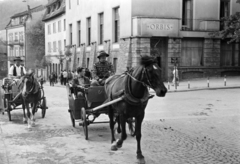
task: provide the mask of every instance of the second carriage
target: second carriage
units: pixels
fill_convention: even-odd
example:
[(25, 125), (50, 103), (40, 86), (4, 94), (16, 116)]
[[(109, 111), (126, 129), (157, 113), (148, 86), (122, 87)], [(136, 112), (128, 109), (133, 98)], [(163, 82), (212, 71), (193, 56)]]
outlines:
[[(73, 127), (75, 127), (75, 123), (79, 121), (79, 125), (83, 127), (84, 132), (85, 136), (85, 139), (88, 140), (88, 127), (90, 124), (99, 123), (109, 123), (109, 121), (95, 122), (95, 120), (99, 115), (104, 114), (108, 114), (108, 106), (123, 100), (123, 96), (119, 98), (112, 101), (106, 103), (105, 90), (103, 86), (92, 86), (88, 88), (83, 88), (83, 95), (79, 97), (77, 94), (76, 88), (74, 88), (71, 84), (67, 84), (66, 88), (67, 88), (69, 104), (69, 111), (72, 124)], [(135, 137), (135, 122), (133, 118), (131, 118), (127, 120), (128, 125), (130, 134)], [(115, 114), (116, 118), (115, 120), (117, 123), (117, 113)]]

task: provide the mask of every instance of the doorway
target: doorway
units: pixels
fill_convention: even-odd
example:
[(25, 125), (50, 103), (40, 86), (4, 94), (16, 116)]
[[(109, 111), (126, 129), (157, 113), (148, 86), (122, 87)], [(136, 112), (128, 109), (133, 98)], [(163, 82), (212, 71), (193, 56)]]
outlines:
[(164, 81), (167, 81), (168, 79), (168, 61), (168, 38), (164, 37), (161, 37), (157, 38), (151, 38), (151, 43), (150, 41), (151, 47), (151, 55), (156, 57), (158, 66), (162, 69), (162, 77)]

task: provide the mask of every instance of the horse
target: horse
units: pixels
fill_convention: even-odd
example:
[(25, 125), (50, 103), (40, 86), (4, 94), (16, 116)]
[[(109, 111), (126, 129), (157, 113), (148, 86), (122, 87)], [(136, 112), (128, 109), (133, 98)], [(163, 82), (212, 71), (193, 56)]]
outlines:
[[(105, 83), (105, 88), (106, 94), (108, 101), (113, 100), (119, 97), (124, 95), (123, 100), (109, 106), (109, 114), (111, 134), (112, 139), (111, 140), (111, 150), (115, 151), (122, 147), (123, 141), (127, 138), (126, 129), (126, 124), (127, 120), (131, 118), (135, 118), (135, 134), (137, 142), (137, 163), (145, 164), (145, 160), (142, 154), (140, 140), (141, 142), (141, 128), (145, 113), (145, 109), (151, 96), (149, 94), (148, 87), (152, 88), (156, 93), (157, 97), (164, 97), (167, 92), (166, 88), (161, 77), (161, 70), (156, 61), (155, 57), (145, 55), (141, 56), (139, 65), (135, 67), (121, 75), (115, 75), (109, 78)], [(114, 113), (118, 113), (119, 121), (121, 128), (122, 133), (120, 139), (116, 140), (114, 134), (114, 123), (115, 125), (114, 117)]]
[[(21, 94), (23, 102), (23, 108), (24, 118), (26, 118), (25, 110), (25, 106), (27, 110), (27, 118), (28, 128), (30, 128), (35, 125), (35, 121), (34, 114), (35, 114), (38, 103), (41, 98), (41, 94), (40, 85), (36, 78), (34, 77), (33, 73), (29, 73), (31, 74), (27, 74), (22, 77), (22, 92)], [(32, 110), (30, 113), (29, 104), (31, 104)]]

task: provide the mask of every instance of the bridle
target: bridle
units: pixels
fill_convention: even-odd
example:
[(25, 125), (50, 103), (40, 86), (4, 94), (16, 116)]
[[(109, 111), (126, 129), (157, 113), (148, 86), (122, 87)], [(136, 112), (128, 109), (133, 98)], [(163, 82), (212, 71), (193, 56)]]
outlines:
[[(152, 88), (152, 85), (149, 79), (149, 77), (145, 67), (143, 67), (143, 76), (145, 74), (146, 75), (147, 83), (146, 83), (142, 81), (137, 80), (136, 78), (132, 76), (129, 72), (126, 72), (127, 75), (135, 81), (142, 84), (145, 88), (146, 87)], [(133, 71), (133, 67), (130, 71), (131, 73)]]
[[(28, 92), (27, 90), (25, 91), (25, 96), (22, 97), (27, 97), (33, 90), (35, 86), (34, 86), (34, 81), (31, 82), (32, 85), (31, 85), (31, 89)], [(25, 77), (24, 77), (24, 81), (25, 81)], [(28, 79), (28, 78), (27, 79)], [(25, 83), (25, 82), (24, 83)], [(26, 85), (26, 84), (25, 85)]]

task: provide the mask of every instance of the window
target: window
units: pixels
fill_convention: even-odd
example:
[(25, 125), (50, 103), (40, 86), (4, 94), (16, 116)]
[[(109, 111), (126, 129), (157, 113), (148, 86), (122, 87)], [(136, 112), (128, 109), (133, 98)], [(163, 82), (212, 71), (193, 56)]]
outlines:
[(11, 32), (9, 35), (9, 41), (13, 41), (13, 34)]
[(239, 49), (239, 43), (235, 42), (234, 42), (230, 44), (226, 43), (230, 40), (222, 40), (221, 42), (221, 46), (220, 61), (220, 65), (223, 66), (240, 66), (239, 60), (240, 56)]
[(64, 39), (64, 50), (66, 47), (66, 39)]
[(10, 56), (13, 56), (13, 47), (10, 47)]
[(66, 31), (66, 20), (64, 18), (64, 31)]
[(117, 64), (118, 58), (114, 58), (113, 61), (113, 65), (115, 73), (117, 69)]
[(89, 46), (91, 43), (91, 17), (90, 17), (88, 18), (87, 19), (87, 42)]
[(119, 35), (120, 31), (118, 30), (120, 30), (119, 25), (119, 7), (118, 7), (114, 9), (114, 42), (118, 42), (119, 40)]
[(104, 24), (103, 26), (104, 20), (104, 15), (105, 14), (101, 13), (99, 15), (99, 44), (103, 44), (103, 40), (104, 30)]
[(23, 47), (19, 47), (19, 56), (23, 56)]
[(77, 37), (78, 45), (80, 48), (81, 42), (81, 23), (79, 20), (77, 23)]
[(18, 47), (15, 47), (15, 56), (19, 56), (19, 51)]
[(53, 52), (56, 52), (56, 41), (54, 41), (53, 44)]
[(182, 39), (182, 43), (181, 58), (180, 65), (183, 66), (203, 66), (203, 39), (191, 38), (185, 38), (187, 39)]
[(15, 41), (18, 41), (18, 32), (15, 32)]
[(58, 32), (61, 32), (61, 20), (59, 20), (58, 23)]
[(69, 9), (71, 9), (71, 0), (69, 0)]
[(72, 45), (72, 38), (73, 40), (72, 35), (72, 24), (69, 24), (69, 44)]
[(87, 68), (89, 68), (89, 58), (87, 58)]
[(53, 33), (56, 33), (56, 22), (54, 22), (53, 25)]
[[(220, 3), (220, 18), (229, 16), (230, 14), (230, 0), (221, 0)], [(220, 25), (220, 30), (223, 30), (225, 25), (226, 24), (222, 23)]]
[(192, 15), (193, 17), (193, 7), (192, 0), (183, 0), (182, 9), (182, 30), (192, 30), (193, 19)]
[(51, 52), (51, 42), (48, 42), (48, 52)]
[(60, 39), (58, 42), (58, 51), (61, 51), (62, 50), (61, 41)]
[(23, 41), (23, 32), (20, 32), (19, 35), (19, 40), (22, 41)]
[(48, 28), (48, 34), (51, 34), (51, 25), (49, 23)]

